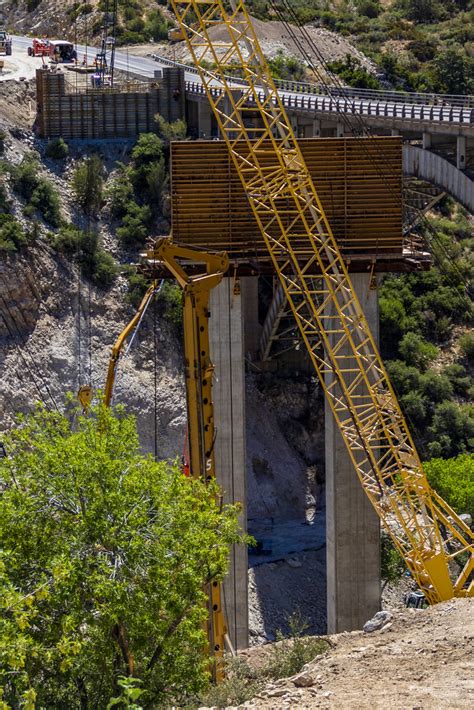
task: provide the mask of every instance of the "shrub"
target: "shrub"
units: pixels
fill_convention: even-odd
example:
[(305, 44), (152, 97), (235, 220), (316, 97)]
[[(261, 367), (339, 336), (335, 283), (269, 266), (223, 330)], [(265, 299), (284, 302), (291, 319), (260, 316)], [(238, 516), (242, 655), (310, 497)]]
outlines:
[(99, 405), (90, 408), (86, 417), (72, 410), (68, 416), (39, 407), (3, 439), (9, 456), (0, 459), (0, 591), (2, 602), (0, 613), (0, 685), (2, 703), (8, 707), (26, 707), (21, 700), (28, 691), (34, 702), (29, 707), (59, 708), (106, 707), (111, 696), (117, 696), (119, 678), (132, 675), (141, 682), (144, 707), (167, 707), (185, 704), (188, 692), (199, 693), (207, 684), (208, 672), (203, 624), (206, 617), (206, 585), (224, 576), (230, 544), (240, 541), (236, 506), (221, 506), (216, 485), (184, 477), (180, 467), (141, 455), (135, 421), (121, 409), (111, 410)]
[(430, 483), (446, 502), (458, 513), (469, 513), (474, 520), (474, 463), (472, 454), (463, 454), (455, 458), (447, 459), (433, 459), (423, 465)]
[(127, 274), (128, 284), (127, 300), (134, 308), (138, 308), (142, 300), (149, 285), (149, 283), (143, 274), (133, 269)]
[(103, 175), (104, 171), (102, 162), (97, 155), (93, 155), (80, 163), (76, 168), (72, 178), (72, 186), (79, 204), (87, 215), (92, 216), (98, 212), (102, 203), (103, 189)]
[(357, 7), (358, 12), (362, 15), (372, 19), (378, 17), (381, 11), (380, 1), (376, 0), (358, 0)]
[(139, 139), (132, 150), (132, 158), (135, 168), (139, 168), (161, 159), (163, 155), (163, 142), (155, 133), (145, 133), (140, 135)]
[(48, 141), (45, 152), (45, 155), (49, 158), (56, 160), (60, 160), (64, 159), (68, 156), (69, 150), (67, 143), (65, 142), (63, 138), (60, 137), (55, 139)]
[(5, 143), (7, 136), (7, 132), (1, 129), (0, 129), (0, 155), (3, 154), (5, 147)]
[(449, 377), (444, 374), (438, 374), (432, 370), (429, 370), (420, 377), (421, 390), (428, 400), (437, 403), (451, 398), (453, 394), (453, 387)]
[(359, 88), (378, 89), (380, 85), (377, 79), (361, 66), (359, 60), (347, 54), (344, 60), (336, 60), (328, 63), (328, 67), (330, 71), (336, 74), (346, 83), (350, 86)]
[(415, 391), (402, 395), (400, 402), (405, 413), (408, 418), (415, 426), (420, 427), (424, 425), (427, 415), (427, 400), (420, 392)]
[(0, 214), (0, 250), (7, 252), (14, 252), (27, 242), (27, 236), (20, 223), (10, 214)]
[(122, 226), (117, 229), (117, 235), (122, 245), (128, 247), (141, 246), (144, 244), (149, 232), (149, 227), (151, 220), (151, 211), (149, 205), (140, 206), (132, 202), (127, 206), (127, 213), (123, 216)]
[(29, 155), (24, 157), (20, 165), (12, 168), (12, 185), (15, 192), (27, 200), (30, 199), (34, 190), (37, 186), (39, 181), (38, 172), (39, 166), (36, 157), (32, 155)]
[(412, 332), (408, 332), (403, 337), (399, 346), (399, 351), (401, 356), (407, 364), (418, 368), (422, 371), (426, 370), (430, 362), (436, 358), (438, 350), (433, 344), (429, 343), (416, 333)]
[(381, 577), (383, 581), (383, 589), (387, 583), (396, 582), (403, 574), (406, 568), (406, 566), (402, 557), (395, 546), (390, 536), (384, 531), (381, 532)]
[(326, 651), (328, 647), (327, 641), (317, 638), (305, 638), (303, 635), (308, 626), (297, 611), (288, 618), (288, 624), (290, 631), (288, 639), (282, 636), (281, 632), (277, 632), (277, 643), (273, 645), (265, 671), (268, 677), (275, 679), (291, 676), (301, 671), (304, 665)]
[(459, 342), (460, 348), (463, 355), (469, 362), (474, 363), (474, 332), (467, 332), (460, 337)]
[(50, 236), (51, 244), (56, 250), (70, 256), (77, 256), (83, 274), (100, 287), (109, 287), (118, 273), (117, 265), (112, 255), (101, 248), (98, 234), (94, 230), (82, 231), (72, 224), (62, 225), (58, 233)]
[(160, 308), (160, 312), (175, 329), (178, 334), (182, 332), (183, 307), (182, 304), (182, 291), (179, 286), (166, 280), (163, 285), (158, 295), (158, 303)]
[(25, 210), (25, 214), (31, 215), (31, 210), (40, 212), (47, 223), (54, 227), (59, 226), (61, 220), (60, 203), (58, 194), (52, 185), (50, 181), (44, 179), (40, 179), (31, 196), (29, 204)]
[(464, 397), (467, 394), (472, 383), (472, 378), (467, 373), (465, 368), (457, 362), (446, 367), (443, 373), (449, 380), (455, 393)]
[(185, 121), (180, 119), (170, 123), (165, 120), (160, 114), (156, 114), (154, 119), (157, 124), (158, 133), (165, 146), (168, 146), (171, 141), (178, 141), (186, 139), (187, 131), (187, 126)]
[(119, 164), (119, 171), (113, 178), (107, 188), (106, 195), (110, 202), (110, 211), (113, 217), (120, 218), (124, 216), (129, 209), (130, 204), (134, 198), (133, 186), (131, 181), (129, 172), (123, 164)]
[(399, 360), (395, 360), (393, 361), (388, 361), (386, 367), (392, 383), (396, 392), (400, 395), (406, 394), (420, 389), (420, 374), (417, 368), (409, 366), (404, 362)]
[(11, 206), (11, 202), (8, 196), (8, 192), (4, 180), (0, 175), (0, 213), (4, 214), (10, 211)]
[(474, 413), (472, 405), (460, 405), (450, 401), (445, 401), (436, 406), (431, 426), (428, 429), (430, 441), (428, 448), (431, 457), (451, 457), (474, 449)]

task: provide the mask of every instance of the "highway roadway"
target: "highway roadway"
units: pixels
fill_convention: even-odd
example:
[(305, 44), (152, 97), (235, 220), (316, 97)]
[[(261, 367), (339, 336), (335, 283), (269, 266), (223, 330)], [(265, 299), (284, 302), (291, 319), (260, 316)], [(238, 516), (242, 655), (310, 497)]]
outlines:
[[(470, 133), (474, 128), (474, 111), (472, 97), (455, 97), (426, 95), (426, 103), (422, 103), (423, 94), (400, 94), (400, 101), (394, 100), (395, 92), (348, 89), (348, 94), (344, 96), (332, 96), (321, 94), (321, 88), (314, 85), (284, 82), (279, 91), (285, 107), (298, 113), (358, 115), (375, 119), (379, 118), (382, 125), (387, 119), (395, 119), (402, 122), (424, 122), (428, 125), (445, 124), (461, 126)], [(172, 66), (174, 63), (157, 55), (150, 57), (137, 56), (125, 50), (117, 50), (115, 56), (115, 65), (117, 69), (130, 73), (138, 78), (153, 78), (155, 71), (165, 66)], [(41, 65), (42, 58), (28, 58), (27, 51), (32, 41), (29, 37), (14, 36), (12, 61), (18, 61), (25, 69), (25, 79), (34, 76), (34, 68)], [(203, 87), (196, 69), (185, 66), (186, 92), (196, 95), (204, 94)], [(92, 62), (98, 49), (92, 46), (77, 45), (78, 61), (82, 61), (83, 56), (87, 57), (88, 62)], [(6, 74), (5, 78), (17, 78), (18, 71), (15, 76)], [(341, 89), (337, 87), (339, 94)]]

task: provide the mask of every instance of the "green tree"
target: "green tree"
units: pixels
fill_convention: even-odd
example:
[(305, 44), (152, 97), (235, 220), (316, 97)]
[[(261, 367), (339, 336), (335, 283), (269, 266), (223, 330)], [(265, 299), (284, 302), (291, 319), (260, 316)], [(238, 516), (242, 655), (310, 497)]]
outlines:
[(432, 64), (436, 91), (451, 94), (468, 94), (474, 92), (474, 59), (466, 54), (462, 48), (450, 47), (444, 51), (440, 52)]
[(141, 680), (141, 702), (148, 707), (161, 707), (182, 702), (187, 693), (196, 693), (206, 686), (209, 665), (204, 653), (205, 585), (225, 574), (229, 545), (239, 541), (236, 507), (220, 505), (216, 486), (184, 477), (179, 467), (141, 455), (135, 421), (118, 407), (114, 412), (97, 404), (86, 417), (71, 410), (67, 416), (39, 406), (30, 416), (21, 418), (4, 441), (8, 457), (0, 459), (0, 636), (0, 684), (7, 707), (21, 707), (27, 692), (39, 708), (105, 708), (109, 699), (119, 695), (122, 675)]

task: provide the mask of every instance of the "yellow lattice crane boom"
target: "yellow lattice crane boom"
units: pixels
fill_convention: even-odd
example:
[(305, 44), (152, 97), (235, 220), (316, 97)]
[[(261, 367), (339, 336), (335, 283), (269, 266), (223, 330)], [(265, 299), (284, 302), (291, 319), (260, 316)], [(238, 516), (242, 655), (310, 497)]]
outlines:
[[(244, 2), (238, 1), (171, 0), (176, 17), (196, 65), (223, 138), (226, 142), (284, 291), (363, 488), (405, 560), (413, 576), (431, 603), (459, 596), (474, 595), (472, 533), (468, 527), (430, 487), (350, 278), (267, 65)], [(219, 28), (219, 41), (213, 41), (209, 35), (217, 24)], [(255, 111), (260, 116), (260, 126), (254, 126)], [(230, 71), (240, 76), (239, 81), (229, 78)]]

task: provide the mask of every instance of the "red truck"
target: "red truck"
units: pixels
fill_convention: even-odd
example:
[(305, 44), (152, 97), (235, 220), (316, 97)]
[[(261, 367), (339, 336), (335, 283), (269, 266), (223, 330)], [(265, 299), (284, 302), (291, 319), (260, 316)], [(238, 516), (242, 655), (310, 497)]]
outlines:
[(49, 57), (51, 62), (60, 63), (68, 63), (73, 62), (77, 59), (77, 54), (72, 43), (64, 40), (51, 40), (34, 38), (32, 46), (28, 47), (28, 55), (36, 57)]

